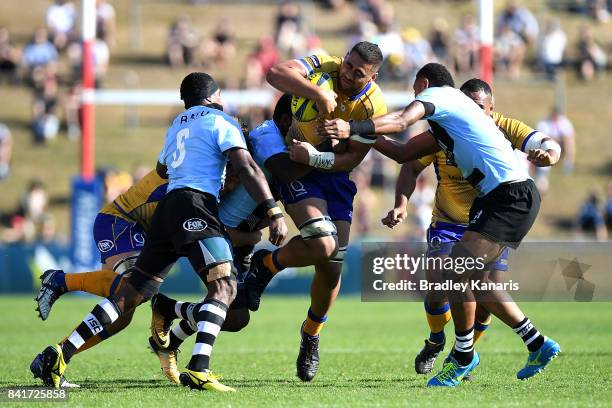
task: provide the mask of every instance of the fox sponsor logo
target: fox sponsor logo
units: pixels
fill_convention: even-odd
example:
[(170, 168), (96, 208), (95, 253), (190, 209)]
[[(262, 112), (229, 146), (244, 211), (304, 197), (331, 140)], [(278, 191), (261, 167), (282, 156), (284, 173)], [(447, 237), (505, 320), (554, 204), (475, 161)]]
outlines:
[(183, 228), (187, 231), (195, 232), (204, 230), (207, 228), (207, 224), (204, 220), (197, 218), (193, 218), (186, 220), (183, 224)]
[(113, 250), (114, 245), (113, 241), (104, 239), (106, 240), (104, 240), (98, 241), (97, 246), (99, 250), (99, 251), (104, 253), (110, 251), (112, 248)]

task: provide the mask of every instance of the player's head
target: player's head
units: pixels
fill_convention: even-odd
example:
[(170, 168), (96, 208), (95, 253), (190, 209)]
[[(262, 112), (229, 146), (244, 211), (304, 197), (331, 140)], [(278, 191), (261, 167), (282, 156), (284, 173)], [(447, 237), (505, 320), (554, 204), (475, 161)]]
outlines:
[(292, 96), (288, 94), (283, 94), (276, 104), (274, 109), (273, 116), (273, 120), (283, 136), (286, 135), (292, 123), (292, 115), (291, 106)]
[(214, 79), (208, 74), (201, 72), (192, 72), (185, 77), (182, 82), (180, 88), (180, 96), (184, 103), (186, 110), (194, 106), (203, 105), (210, 106), (223, 111), (220, 89)]
[(432, 87), (438, 87), (449, 86), (454, 87), (454, 81), (452, 76), (448, 70), (444, 65), (436, 63), (429, 63), (425, 65), (417, 72), (413, 87), (415, 95), (417, 95), (427, 88)]
[(337, 85), (340, 91), (347, 96), (351, 96), (358, 93), (371, 81), (375, 81), (378, 75), (378, 71), (383, 61), (383, 55), (378, 45), (365, 41), (356, 44), (347, 54), (344, 59), (340, 68), (339, 76)]
[(472, 78), (461, 85), (460, 90), (469, 97), (479, 106), (484, 110), (486, 114), (490, 116), (492, 114), (494, 107), (494, 99), (492, 90), (488, 83), (478, 78)]

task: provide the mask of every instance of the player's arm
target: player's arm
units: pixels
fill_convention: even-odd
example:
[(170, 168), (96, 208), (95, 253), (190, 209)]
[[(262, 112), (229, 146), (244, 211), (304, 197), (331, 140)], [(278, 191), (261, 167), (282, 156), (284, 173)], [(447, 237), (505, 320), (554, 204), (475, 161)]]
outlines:
[(167, 166), (158, 161), (156, 165), (156, 171), (159, 176), (163, 179), (168, 179)]
[(321, 114), (327, 114), (333, 112), (336, 106), (336, 95), (333, 91), (320, 88), (306, 79), (308, 72), (306, 66), (299, 60), (294, 59), (277, 64), (270, 69), (266, 76), (267, 82), (275, 88), (284, 93), (309, 99), (316, 100), (318, 109)]
[(396, 184), (395, 195), (395, 202), (394, 207), (381, 221), (383, 224), (392, 229), (400, 223), (404, 221), (407, 215), (407, 206), (409, 199), (416, 187), (416, 182), (419, 175), (426, 166), (420, 160), (413, 160), (402, 165)]
[(290, 160), (302, 163), (314, 168), (336, 171), (350, 171), (360, 164), (369, 151), (372, 145), (351, 140), (348, 141), (348, 146), (347, 151), (342, 153), (326, 152), (321, 152), (309, 143), (293, 140), (293, 144), (288, 147)]
[(232, 148), (225, 151), (229, 160), (245, 188), (249, 194), (258, 204), (258, 209), (263, 209), (270, 220), (270, 242), (276, 245), (282, 244), (288, 232), (288, 230), (283, 217), (283, 213), (277, 205), (270, 190), (266, 179), (263, 173), (252, 158), (248, 150), (241, 148)]
[(416, 100), (412, 102), (401, 111), (396, 111), (371, 119), (347, 122), (341, 119), (325, 120), (318, 128), (319, 135), (338, 139), (345, 139), (352, 135), (360, 135), (365, 136), (400, 133), (416, 122), (428, 114), (433, 113), (434, 108), (433, 104)]
[(308, 166), (292, 160), (289, 153), (279, 153), (266, 160), (264, 164), (266, 168), (270, 171), (274, 178), (283, 183), (288, 183), (304, 176), (309, 173), (312, 169)]
[(402, 144), (386, 136), (379, 136), (374, 144), (373, 148), (386, 156), (399, 163), (406, 163), (434, 153), (440, 150), (440, 148), (432, 134), (428, 130), (409, 139), (408, 142)]
[(528, 154), (528, 160), (532, 162), (535, 166), (544, 167), (555, 165), (560, 160), (561, 149), (560, 145), (547, 135), (530, 127), (521, 121), (513, 118), (509, 118), (494, 112), (493, 117), (497, 125), (508, 140), (512, 143), (513, 147), (522, 151)]

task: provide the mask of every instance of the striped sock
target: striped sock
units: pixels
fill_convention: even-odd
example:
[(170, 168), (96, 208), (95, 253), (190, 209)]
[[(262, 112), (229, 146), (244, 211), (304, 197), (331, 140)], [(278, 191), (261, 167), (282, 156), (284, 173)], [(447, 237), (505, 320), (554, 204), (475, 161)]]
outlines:
[(319, 317), (314, 314), (310, 307), (307, 314), (307, 318), (304, 323), (303, 328), (303, 332), (309, 336), (314, 337), (318, 337), (320, 332), (324, 325), (327, 320), (327, 316)]
[(280, 262), (278, 259), (278, 251), (281, 249), (278, 249), (273, 252), (265, 256), (264, 257), (262, 261), (268, 270), (270, 270), (273, 275), (281, 271), (285, 268)]
[(193, 325), (187, 320), (182, 320), (171, 329), (170, 335), (170, 343), (167, 349), (174, 350), (179, 348), (183, 341), (193, 334), (197, 331), (197, 326)]
[(104, 298), (99, 304), (95, 306), (91, 313), (89, 313), (81, 323), (66, 340), (61, 343), (62, 351), (64, 356), (64, 360), (67, 364), (71, 358), (79, 348), (84, 345), (86, 341), (97, 334), (102, 332), (106, 326), (110, 325), (118, 319), (121, 313), (115, 304), (111, 300)]
[(442, 344), (445, 340), (444, 327), (451, 319), (450, 307), (449, 303), (445, 303), (441, 308), (431, 308), (425, 301), (424, 305), (426, 313), (428, 324), (430, 328), (429, 342), (437, 344)]
[(514, 332), (521, 337), (524, 343), (527, 347), (530, 352), (535, 352), (541, 347), (544, 342), (544, 337), (531, 322), (526, 316), (520, 323), (513, 328)]
[(214, 342), (222, 327), (225, 319), (228, 306), (221, 302), (215, 299), (209, 299), (204, 302), (197, 305), (195, 314), (197, 321), (197, 330), (196, 341), (191, 359), (187, 367), (190, 370), (198, 372), (208, 371), (209, 368), (210, 358)]
[(454, 347), (453, 354), (456, 359), (461, 366), (466, 366), (472, 361), (474, 353), (474, 330), (472, 326), (468, 331), (462, 332), (455, 332), (455, 342)]
[(197, 323), (197, 320), (195, 316), (194, 311), (201, 304), (188, 302), (176, 301), (174, 308), (174, 313), (176, 317), (184, 320), (188, 320), (190, 322), (192, 327), (196, 327)]
[(478, 342), (478, 341), (484, 334), (484, 333), (488, 328), (491, 323), (492, 320), (490, 316), (489, 316), (484, 323), (477, 320), (476, 321), (474, 327), (474, 343)]

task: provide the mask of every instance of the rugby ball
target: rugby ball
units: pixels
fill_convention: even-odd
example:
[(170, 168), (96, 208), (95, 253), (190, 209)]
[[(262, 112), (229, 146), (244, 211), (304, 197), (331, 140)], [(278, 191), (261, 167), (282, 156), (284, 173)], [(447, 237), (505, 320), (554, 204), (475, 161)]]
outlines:
[[(293, 96), (291, 106), (293, 117), (299, 122), (309, 122), (315, 119), (320, 115), (316, 104), (316, 101), (307, 99), (303, 97)], [(327, 90), (333, 90), (333, 81), (329, 74), (321, 72), (311, 74), (307, 78), (309, 81), (317, 86)]]

